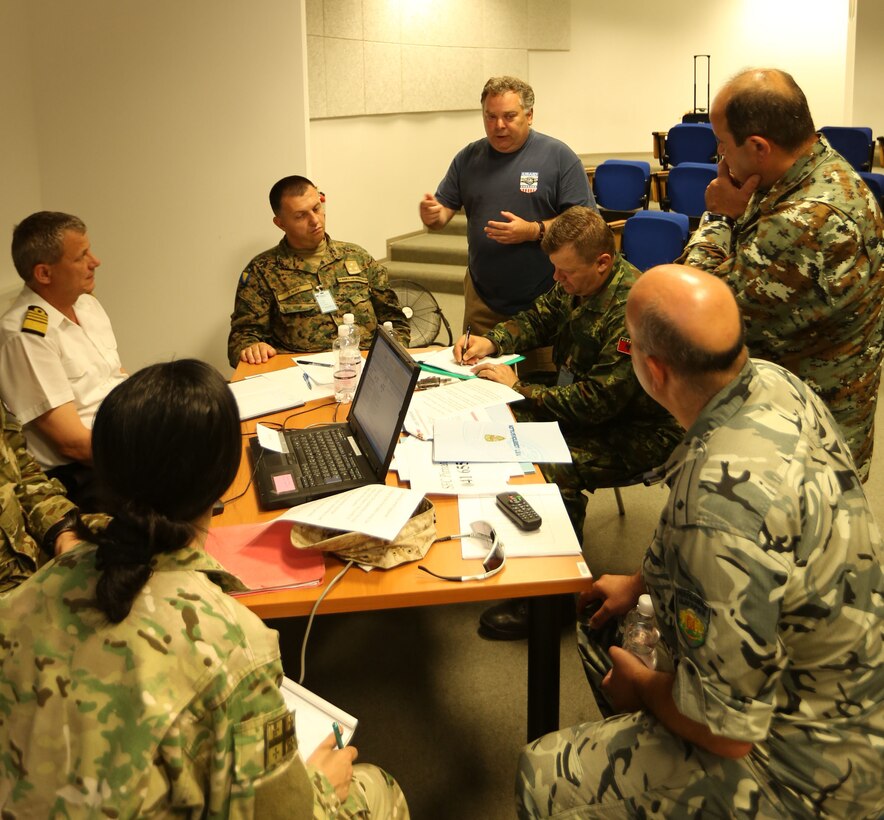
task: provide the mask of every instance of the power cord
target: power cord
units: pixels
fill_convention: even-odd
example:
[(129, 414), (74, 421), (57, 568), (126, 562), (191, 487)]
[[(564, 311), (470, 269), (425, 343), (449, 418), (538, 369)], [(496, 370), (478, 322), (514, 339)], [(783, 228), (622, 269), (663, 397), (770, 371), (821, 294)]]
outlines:
[(349, 569), (354, 565), (354, 561), (350, 560), (328, 585), (316, 601), (310, 612), (304, 637), (302, 641), (300, 656), (300, 675), (298, 681), (299, 684), (303, 685), (306, 673), (306, 648), (315, 615), (321, 603), (328, 594), (344, 576)]

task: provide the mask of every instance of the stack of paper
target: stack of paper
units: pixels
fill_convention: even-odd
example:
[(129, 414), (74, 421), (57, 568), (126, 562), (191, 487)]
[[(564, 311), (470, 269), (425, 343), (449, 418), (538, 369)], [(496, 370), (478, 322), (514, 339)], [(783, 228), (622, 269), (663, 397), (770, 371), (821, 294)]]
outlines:
[(474, 420), (463, 416), (435, 420), (433, 441), (433, 460), (439, 462), (456, 462), (468, 460), (475, 462), (509, 462), (566, 463), (571, 462), (570, 452), (557, 422), (538, 422), (478, 423)]
[(450, 375), (463, 379), (474, 379), (478, 377), (471, 370), (478, 364), (487, 364), (491, 365), (502, 364), (509, 365), (524, 360), (524, 356), (517, 354), (506, 354), (495, 357), (485, 357), (478, 362), (470, 365), (459, 364), (455, 359), (452, 346), (440, 350), (422, 354), (418, 354), (413, 357), (421, 364), (421, 368), (430, 372), (446, 375)]
[(248, 377), (240, 381), (231, 383), (229, 387), (237, 403), (241, 420), (244, 420), (303, 405), (308, 399), (313, 398), (303, 378), (303, 374), (298, 368), (287, 368)]
[(295, 731), (299, 753), (305, 762), (324, 739), (333, 733), (332, 722), (337, 722), (340, 728), (344, 745), (348, 745), (358, 725), (357, 719), (289, 678), (284, 677), (280, 689), (287, 706), (294, 716)]

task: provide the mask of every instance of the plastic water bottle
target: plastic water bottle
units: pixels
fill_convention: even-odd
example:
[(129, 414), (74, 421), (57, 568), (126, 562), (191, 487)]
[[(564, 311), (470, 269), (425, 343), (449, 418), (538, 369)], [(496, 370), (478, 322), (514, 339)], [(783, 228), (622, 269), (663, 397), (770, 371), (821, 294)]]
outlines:
[(393, 323), (390, 321), (384, 321), (383, 324), (383, 328), (386, 332), (392, 336), (394, 333)]
[(628, 613), (624, 621), (624, 637), (623, 648), (629, 651), (641, 660), (651, 669), (656, 669), (657, 655), (656, 649), (659, 638), (659, 632), (656, 626), (653, 605), (650, 595), (644, 594), (639, 597), (637, 606)]
[(343, 324), (338, 327), (338, 336), (334, 341), (332, 346), (336, 364), (333, 376), (335, 398), (338, 402), (345, 403), (351, 402), (355, 393), (355, 389), (359, 371), (362, 361), (358, 346), (354, 344), (353, 338), (347, 325)]
[(349, 345), (344, 352), (344, 359), (340, 359), (340, 352), (344, 348), (339, 348), (338, 362), (339, 366), (354, 370), (358, 376), (362, 367), (362, 357), (360, 351), (360, 330), (359, 326), (355, 324), (355, 319), (353, 313), (345, 313), (343, 317), (343, 324), (338, 326), (339, 338), (339, 342), (343, 335), (347, 336), (349, 340)]

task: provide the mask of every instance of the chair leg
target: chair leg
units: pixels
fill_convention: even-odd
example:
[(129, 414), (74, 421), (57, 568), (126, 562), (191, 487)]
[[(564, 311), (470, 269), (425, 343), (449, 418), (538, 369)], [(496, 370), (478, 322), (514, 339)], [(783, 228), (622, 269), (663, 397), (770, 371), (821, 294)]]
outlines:
[(613, 488), (614, 491), (619, 513), (620, 517), (625, 515), (625, 508), (623, 502), (619, 486)]

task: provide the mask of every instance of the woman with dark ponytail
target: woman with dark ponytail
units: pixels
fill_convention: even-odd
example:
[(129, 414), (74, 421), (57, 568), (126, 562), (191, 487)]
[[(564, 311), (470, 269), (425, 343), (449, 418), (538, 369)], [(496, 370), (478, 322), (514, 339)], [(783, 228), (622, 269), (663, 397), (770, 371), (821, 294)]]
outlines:
[(57, 558), (0, 601), (0, 809), (3, 816), (130, 817), (156, 816), (289, 818), (409, 816), (396, 782), (373, 766), (353, 766), (355, 748), (336, 749), (331, 738), (312, 755), (306, 767), (296, 751), (293, 723), (278, 688), (282, 673), (277, 634), (224, 591), (240, 586), (203, 549), (214, 502), (227, 490), (238, 469), (241, 451), (239, 418), (231, 392), (214, 368), (192, 359), (146, 367), (115, 388), (103, 401), (95, 420), (92, 437), (95, 472), (110, 522), (103, 532), (80, 531), (83, 543)]

